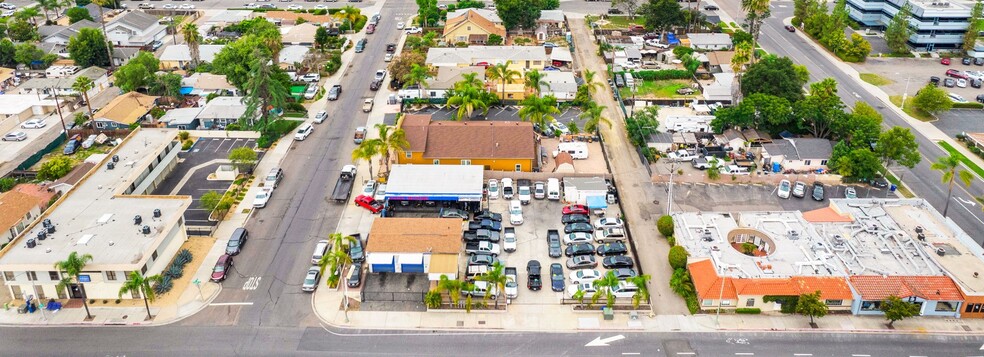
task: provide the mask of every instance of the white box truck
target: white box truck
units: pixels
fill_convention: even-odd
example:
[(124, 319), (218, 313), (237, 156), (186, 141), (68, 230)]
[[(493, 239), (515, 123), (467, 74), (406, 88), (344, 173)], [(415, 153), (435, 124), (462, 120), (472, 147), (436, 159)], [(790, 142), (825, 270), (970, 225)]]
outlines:
[(560, 200), (561, 195), (560, 188), (560, 181), (556, 178), (549, 178), (547, 184), (547, 198), (550, 200)]

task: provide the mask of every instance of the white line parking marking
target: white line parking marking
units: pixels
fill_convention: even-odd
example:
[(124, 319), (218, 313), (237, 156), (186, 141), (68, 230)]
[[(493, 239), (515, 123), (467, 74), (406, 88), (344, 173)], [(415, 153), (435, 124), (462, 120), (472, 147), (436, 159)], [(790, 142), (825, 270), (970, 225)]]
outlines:
[(253, 305), (253, 302), (233, 302), (229, 303), (210, 303), (209, 306), (249, 306)]

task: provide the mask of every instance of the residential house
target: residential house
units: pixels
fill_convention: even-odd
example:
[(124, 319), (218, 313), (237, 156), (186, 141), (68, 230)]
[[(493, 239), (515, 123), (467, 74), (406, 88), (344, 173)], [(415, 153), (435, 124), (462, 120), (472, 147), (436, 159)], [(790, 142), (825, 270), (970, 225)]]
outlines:
[(150, 112), (157, 104), (157, 99), (160, 97), (146, 95), (136, 92), (129, 92), (114, 98), (105, 106), (97, 111), (93, 117), (94, 127), (98, 130), (107, 130), (124, 129), (133, 124), (138, 123), (148, 118)]
[(296, 45), (289, 45), (280, 50), (278, 66), (286, 71), (296, 71), (299, 63), (303, 63), (311, 48), (306, 46)]
[(482, 8), (483, 9), (473, 8), (464, 8), (462, 9), (457, 9), (453, 11), (447, 13), (446, 19), (457, 18), (463, 16), (468, 12), (473, 12), (477, 14), (483, 18), (495, 24), (502, 25), (503, 23), (497, 12), (498, 11)]
[(715, 135), (715, 140), (716, 144), (721, 146), (733, 148), (731, 149), (735, 150), (744, 147), (746, 140), (740, 131), (730, 128), (725, 130), (722, 134)]
[(333, 22), (332, 16), (328, 15), (316, 15), (309, 13), (301, 13), (290, 11), (267, 11), (263, 16), (268, 20), (277, 24), (283, 24), (292, 25), (296, 24), (298, 19), (303, 19), (304, 22), (311, 23), (316, 25), (329, 24)]
[(7, 132), (14, 129), (22, 122), (31, 118), (36, 115), (42, 116), (48, 113), (55, 112), (55, 100), (48, 98), (42, 98), (37, 95), (5, 94), (0, 96), (0, 132)]
[(401, 89), (398, 93), (399, 98), (418, 98), (421, 94), (426, 98), (444, 98), (448, 90), (452, 89), (454, 84), (462, 80), (462, 75), (474, 73), (477, 79), (484, 82), (486, 81), (486, 70), (481, 67), (439, 67), (436, 76), (428, 80), (425, 87), (421, 90), (416, 86)]
[(443, 41), (450, 44), (463, 43), (467, 43), (473, 45), (486, 45), (491, 35), (497, 35), (504, 41), (506, 38), (506, 29), (501, 23), (497, 23), (483, 16), (481, 12), (475, 11), (475, 9), (465, 9), (456, 13), (461, 14), (454, 17), (448, 16), (442, 37)]
[(237, 10), (227, 9), (222, 11), (205, 20), (204, 24), (206, 28), (214, 26), (223, 27), (227, 25), (238, 23), (251, 18), (253, 13), (253, 10)]
[(528, 122), (478, 121), (431, 121), (430, 114), (409, 114), (403, 119), (402, 126), (410, 146), (405, 152), (396, 155), (399, 164), (467, 165), (482, 165), (486, 170), (531, 172), (537, 166), (538, 150), (532, 125)]
[(66, 46), (71, 38), (78, 34), (81, 28), (100, 28), (99, 24), (95, 22), (87, 20), (81, 20), (67, 27), (55, 25), (45, 26), (39, 27), (39, 34), (42, 38), (42, 43), (56, 44)]
[(854, 314), (861, 315), (884, 315), (880, 309), (882, 302), (890, 296), (896, 296), (905, 301), (919, 305), (919, 316), (931, 316), (960, 317), (963, 303), (965, 299), (960, 289), (949, 276), (894, 276), (868, 275), (866, 276), (851, 276), (850, 280), (854, 296), (854, 302), (851, 307)]
[(143, 48), (148, 47), (156, 41), (162, 40), (166, 36), (167, 26), (160, 24), (157, 17), (141, 11), (128, 11), (106, 24), (106, 31), (108, 39), (114, 46), (125, 47), (134, 47)]
[(15, 70), (10, 68), (0, 67), (0, 91), (8, 92), (8, 88), (14, 85), (19, 83), (19, 79), (15, 75)]
[(184, 130), (194, 130), (200, 128), (200, 120), (199, 115), (205, 107), (191, 107), (189, 108), (177, 108), (167, 111), (158, 121), (163, 124), (168, 128)]
[(827, 163), (833, 151), (833, 145), (828, 139), (810, 138), (786, 138), (762, 145), (762, 167), (771, 168), (778, 164), (784, 170), (791, 170), (799, 172), (827, 170)]
[(204, 97), (214, 93), (218, 95), (229, 95), (233, 96), (238, 95), (238, 89), (230, 83), (228, 81), (225, 75), (221, 75), (197, 72), (187, 77), (182, 78), (182, 88), (191, 88), (185, 95), (191, 95)]
[(479, 66), (484, 67), (510, 61), (510, 68), (522, 72), (532, 69), (542, 70), (550, 64), (550, 59), (543, 46), (472, 46), (465, 48), (440, 48), (434, 47), (429, 49), (425, 61), (427, 65), (433, 68), (444, 67), (458, 67)]
[(40, 202), (36, 197), (23, 193), (15, 191), (9, 191), (0, 194), (0, 246), (5, 246), (28, 227), (33, 220), (40, 216), (44, 202)]
[(119, 47), (113, 47), (112, 52), (112, 57), (113, 65), (117, 67), (121, 66), (125, 64), (131, 59), (135, 57), (141, 50), (137, 48)]
[(244, 97), (216, 97), (207, 103), (198, 115), (200, 121), (200, 125), (206, 129), (214, 129), (212, 128), (223, 129), (228, 125), (236, 122), (246, 113), (247, 107), (244, 103)]
[(709, 83), (699, 82), (704, 99), (709, 103), (730, 104), (734, 102), (735, 84), (735, 74), (730, 72), (730, 70), (727, 72), (713, 74), (714, 81)]
[(299, 45), (310, 46), (314, 45), (315, 39), (315, 35), (319, 26), (311, 23), (303, 23), (303, 24), (292, 26), (282, 37), (282, 43), (285, 45)]
[[(177, 45), (170, 45), (165, 47), (159, 58), (161, 69), (165, 70), (180, 69), (185, 69), (191, 62), (192, 58), (188, 45), (182, 44)], [(209, 63), (213, 62), (215, 57), (226, 45), (199, 45), (199, 61)]]
[(571, 101), (575, 99), (576, 93), (578, 88), (578, 84), (573, 72), (559, 71), (543, 71), (543, 81), (547, 84), (541, 85), (541, 91), (543, 96), (552, 95), (556, 97), (558, 101)]
[(86, 92), (90, 97), (96, 95), (104, 89), (109, 87), (109, 79), (107, 74), (107, 70), (95, 66), (91, 66), (73, 74), (67, 77), (59, 78), (42, 78), (38, 77), (30, 79), (25, 82), (18, 87), (18, 94), (33, 94), (40, 93), (46, 95), (51, 95), (53, 90), (58, 96), (70, 96), (81, 95), (76, 90), (72, 88), (77, 79), (81, 77), (86, 77), (93, 81), (93, 88)]
[(731, 50), (733, 47), (733, 43), (729, 34), (723, 33), (693, 33), (688, 35), (690, 42), (690, 47), (696, 50), (716, 51), (719, 50)]
[(15, 186), (11, 191), (19, 192), (34, 197), (40, 205), (42, 211), (46, 210), (59, 194), (45, 184), (22, 183)]
[(538, 41), (545, 41), (551, 37), (562, 36), (566, 33), (565, 17), (562, 10), (541, 10), (540, 17), (536, 22), (536, 28), (534, 32)]
[(439, 281), (443, 275), (452, 280), (458, 278), (459, 256), (463, 250), (461, 238), (461, 221), (438, 218), (384, 218), (374, 220), (370, 229), (365, 249), (368, 268), (370, 273), (426, 273), (430, 281)]
[(733, 72), (731, 65), (731, 62), (734, 55), (734, 51), (713, 51), (702, 54), (706, 59), (706, 61), (702, 63), (706, 71), (710, 73)]

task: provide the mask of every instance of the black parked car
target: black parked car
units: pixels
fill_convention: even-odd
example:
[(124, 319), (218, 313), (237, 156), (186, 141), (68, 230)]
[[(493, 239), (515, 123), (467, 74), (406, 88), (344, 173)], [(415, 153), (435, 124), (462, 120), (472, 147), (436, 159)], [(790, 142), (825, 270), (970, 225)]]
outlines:
[(539, 261), (535, 260), (530, 260), (527, 265), (528, 284), (528, 288), (533, 291), (538, 291), (542, 288), (541, 271), (541, 266)]
[(471, 230), (463, 232), (463, 239), (466, 241), (477, 241), (481, 240), (494, 242), (498, 242), (500, 239), (500, 232), (496, 231), (491, 231), (487, 229), (480, 229), (476, 230)]
[(972, 59), (968, 57), (964, 57), (962, 60), (962, 64), (965, 65), (970, 65), (972, 63)]
[(554, 263), (550, 265), (550, 270), (551, 286), (552, 290), (556, 292), (560, 292), (564, 291), (565, 283), (565, 279), (563, 271), (563, 266), (558, 263)]
[(577, 244), (568, 245), (565, 251), (565, 255), (569, 257), (577, 255), (585, 255), (594, 254), (595, 250), (594, 246), (589, 243), (581, 243)]
[(479, 220), (476, 220), (469, 222), (468, 230), (488, 229), (494, 231), (501, 231), (502, 227), (501, 222), (488, 219), (483, 219)]
[(548, 255), (552, 258), (556, 258), (561, 257), (562, 253), (560, 236), (557, 230), (548, 230), (547, 238), (548, 240)]
[(627, 246), (622, 242), (618, 241), (616, 242), (603, 244), (598, 246), (596, 251), (598, 255), (602, 256), (606, 256), (623, 255), (627, 253)]
[(571, 214), (567, 215), (562, 215), (562, 224), (577, 223), (590, 223), (590, 217), (586, 215), (578, 214)]
[(824, 186), (822, 183), (818, 182), (814, 182), (813, 186), (812, 197), (814, 200), (819, 201), (823, 201), (824, 199)]
[(571, 224), (566, 224), (564, 229), (565, 233), (584, 232), (589, 233), (594, 232), (594, 227), (589, 223), (569, 223)]
[(365, 253), (361, 241), (360, 236), (352, 235), (353, 240), (348, 242), (349, 244), (349, 255), (353, 262), (360, 263), (365, 260)]
[(352, 265), (351, 269), (353, 269), (350, 277), (347, 282), (348, 287), (357, 287), (361, 284), (362, 268), (362, 263), (360, 262)]
[(602, 260), (602, 264), (604, 268), (608, 269), (621, 268), (631, 268), (635, 265), (631, 258), (623, 255), (619, 256), (613, 256), (607, 257)]
[[(887, 180), (884, 177), (880, 176), (870, 181), (871, 185), (877, 188), (887, 188), (889, 184)], [(978, 98), (980, 102), (982, 96), (984, 96), (984, 95), (979, 95)]]
[(974, 59), (974, 64), (980, 66), (984, 66), (984, 58), (980, 57)]
[(940, 84), (941, 79), (937, 76), (931, 76), (929, 82), (934, 85), (938, 87)]
[(502, 220), (502, 215), (498, 213), (494, 213), (489, 211), (490, 210), (483, 210), (476, 214), (474, 218), (477, 220), (482, 219), (489, 219), (495, 221), (501, 222)]

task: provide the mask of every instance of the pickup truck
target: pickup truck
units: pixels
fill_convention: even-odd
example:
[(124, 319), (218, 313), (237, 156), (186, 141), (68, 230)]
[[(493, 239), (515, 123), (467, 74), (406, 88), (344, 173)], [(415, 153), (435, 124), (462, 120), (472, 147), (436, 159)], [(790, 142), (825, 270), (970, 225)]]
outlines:
[(514, 267), (507, 267), (504, 269), (506, 278), (505, 291), (506, 297), (512, 299), (518, 297), (518, 278), (517, 269)]
[(480, 229), (476, 230), (468, 230), (463, 233), (463, 239), (466, 241), (485, 241), (498, 242), (500, 239), (500, 232), (496, 231), (492, 231), (487, 229)]
[(667, 159), (672, 162), (681, 162), (690, 161), (698, 157), (698, 155), (689, 151), (685, 150), (677, 150), (679, 151), (672, 152), (667, 155)]
[(331, 198), (337, 202), (340, 203), (346, 202), (349, 198), (354, 184), (354, 179), (356, 172), (356, 167), (353, 165), (345, 165), (342, 170), (333, 190)]
[(750, 173), (746, 168), (735, 165), (728, 165), (720, 167), (721, 174), (730, 175), (749, 175)]
[(469, 254), (486, 254), (497, 255), (501, 252), (499, 244), (488, 242), (490, 241), (474, 241), (472, 242), (467, 242), (465, 246), (465, 251)]
[(517, 245), (517, 241), (514, 227), (504, 227), (503, 246), (503, 250), (506, 252), (512, 252), (516, 251)]
[(693, 167), (697, 169), (704, 170), (709, 169), (711, 166), (712, 161), (716, 160), (716, 158), (712, 158), (712, 160), (708, 160), (707, 157), (700, 157), (693, 159), (691, 162)]
[(530, 260), (527, 265), (528, 288), (533, 291), (539, 291), (542, 287), (541, 270), (541, 266), (538, 260)]

